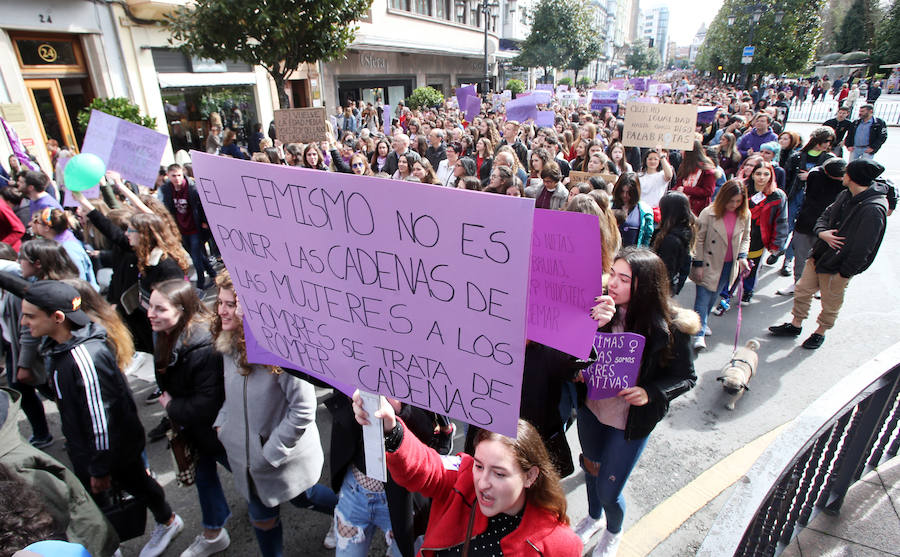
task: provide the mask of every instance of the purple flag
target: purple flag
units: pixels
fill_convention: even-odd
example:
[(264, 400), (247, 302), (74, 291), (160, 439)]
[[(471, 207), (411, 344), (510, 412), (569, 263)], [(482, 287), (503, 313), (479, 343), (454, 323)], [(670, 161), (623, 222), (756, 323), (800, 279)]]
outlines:
[(15, 130), (10, 126), (6, 120), (0, 117), (3, 127), (14, 154), (22, 166), (31, 170), (40, 170), (39, 166), (31, 161), (24, 146), (21, 142)]
[(361, 176), (333, 173), (219, 157), (194, 151), (192, 155), (198, 191), (213, 234), (231, 276), (249, 329), (262, 350), (289, 362), (292, 367), (342, 389), (358, 388), (390, 397), (507, 435), (516, 433), (524, 358), (530, 245), (534, 200)]
[(535, 209), (534, 216), (529, 284), (527, 339), (539, 342), (580, 358), (588, 358), (597, 327), (595, 322), (589, 315), (595, 297), (602, 293), (602, 262), (601, 251), (602, 239), (597, 217), (580, 213)]
[(386, 137), (391, 137), (391, 124), (392, 120), (391, 113), (391, 105), (383, 105), (383, 131)]
[(719, 109), (719, 106), (697, 106), (697, 122), (705, 124), (711, 123), (714, 119), (716, 114)]
[(526, 95), (535, 98), (535, 104), (550, 104), (552, 97), (552, 91), (542, 90), (534, 90), (526, 92)]
[(584, 380), (588, 388), (588, 398), (594, 400), (614, 397), (622, 390), (636, 385), (646, 339), (641, 335), (634, 333), (609, 333), (597, 332), (592, 346), (597, 350), (598, 358), (596, 362), (586, 369), (583, 373)]
[(465, 101), (465, 117), (468, 122), (472, 122), (479, 114), (481, 110), (481, 99), (477, 96), (468, 96)]
[(535, 125), (542, 127), (554, 127), (556, 114), (553, 110), (546, 111), (538, 111), (535, 120)]
[(534, 120), (537, 116), (537, 111), (535, 99), (533, 95), (523, 97), (519, 97), (506, 103), (506, 120), (515, 120), (521, 123), (527, 120)]

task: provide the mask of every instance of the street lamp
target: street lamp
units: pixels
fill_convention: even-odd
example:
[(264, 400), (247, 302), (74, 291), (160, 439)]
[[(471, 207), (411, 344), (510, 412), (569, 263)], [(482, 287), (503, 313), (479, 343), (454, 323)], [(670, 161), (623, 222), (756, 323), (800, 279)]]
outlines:
[(499, 6), (497, 2), (489, 3), (488, 0), (483, 0), (481, 9), (484, 19), (484, 86), (483, 93), (487, 96), (491, 89), (490, 86), (490, 74), (488, 58), (488, 48), (489, 40), (488, 38), (489, 24), (491, 16), (491, 10)]
[[(749, 39), (750, 46), (753, 46), (756, 28), (764, 12), (768, 7), (766, 4), (759, 3), (741, 8), (727, 17), (728, 26), (733, 26), (736, 21), (736, 14), (749, 14), (751, 23)], [(744, 89), (748, 89), (748, 71), (750, 63), (742, 63), (743, 67), (742, 72), (741, 82)], [(780, 25), (785, 14), (784, 10), (779, 7), (774, 16), (774, 21), (776, 25)]]

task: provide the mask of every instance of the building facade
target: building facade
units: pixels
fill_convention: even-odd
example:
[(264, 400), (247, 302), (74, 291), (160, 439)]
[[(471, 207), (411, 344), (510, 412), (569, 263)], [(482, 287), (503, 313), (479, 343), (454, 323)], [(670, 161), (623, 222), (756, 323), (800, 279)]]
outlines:
[(641, 12), (641, 21), (639, 26), (640, 32), (640, 38), (646, 41), (648, 45), (654, 48), (659, 52), (660, 60), (665, 68), (669, 59), (669, 11), (667, 7), (657, 7), (645, 12)]

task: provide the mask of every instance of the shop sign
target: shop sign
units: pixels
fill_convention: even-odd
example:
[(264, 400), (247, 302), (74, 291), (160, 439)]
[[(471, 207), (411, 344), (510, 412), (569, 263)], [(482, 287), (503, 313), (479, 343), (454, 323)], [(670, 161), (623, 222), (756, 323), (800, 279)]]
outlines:
[(15, 43), (24, 66), (69, 65), (77, 65), (78, 61), (75, 54), (75, 49), (71, 40), (16, 39)]
[(367, 53), (360, 54), (360, 63), (361, 67), (369, 69), (383, 70), (387, 70), (387, 62), (386, 58)]

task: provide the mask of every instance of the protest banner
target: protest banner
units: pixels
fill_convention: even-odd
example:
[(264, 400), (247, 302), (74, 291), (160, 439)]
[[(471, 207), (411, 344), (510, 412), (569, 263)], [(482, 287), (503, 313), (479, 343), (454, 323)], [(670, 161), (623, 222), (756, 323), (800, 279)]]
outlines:
[(538, 111), (535, 120), (535, 124), (539, 127), (547, 127), (551, 128), (554, 127), (556, 114), (552, 109), (547, 111)]
[(650, 104), (630, 102), (627, 106), (624, 124), (623, 137), (623, 144), (628, 147), (654, 147), (661, 146), (666, 149), (679, 149), (689, 151), (693, 149), (695, 127), (697, 119), (696, 105), (686, 104), (682, 105), (672, 104)]
[(632, 86), (633, 90), (640, 91), (646, 90), (647, 82), (645, 78), (631, 78), (630, 83)]
[(542, 90), (549, 91), (553, 92), (554, 88), (553, 84), (540, 83), (535, 85), (535, 90)]
[(532, 240), (527, 322), (527, 339), (539, 342), (580, 358), (587, 358), (590, 354), (597, 326), (589, 314), (594, 298), (602, 293), (602, 262), (601, 251), (602, 239), (597, 216), (580, 213), (535, 209)]
[(456, 90), (456, 95), (458, 106), (461, 110), (465, 110), (467, 98), (477, 96), (477, 92), (474, 85), (465, 85), (467, 86), (457, 87)]
[(597, 353), (597, 360), (582, 373), (588, 392), (588, 399), (597, 400), (614, 397), (622, 390), (636, 385), (646, 339), (641, 335), (634, 333), (609, 333), (597, 332), (594, 340), (593, 346)]
[(214, 237), (231, 274), (248, 327), (264, 350), (291, 363), (292, 367), (331, 384), (378, 393), (500, 433), (515, 435), (522, 379), (533, 200), (387, 180), (244, 161), (192, 152), (198, 190)]
[(596, 173), (577, 171), (571, 170), (569, 176), (571, 185), (580, 182), (588, 182), (591, 177), (596, 176), (600, 177), (608, 184), (615, 184), (618, 178), (618, 175), (611, 173)]
[(568, 106), (577, 106), (582, 99), (577, 92), (565, 92), (558, 95), (558, 98), (561, 106), (565, 107)]
[(569, 86), (564, 84), (556, 86), (556, 92), (557, 96), (558, 96), (569, 91)]
[(606, 90), (604, 91), (596, 90), (592, 92), (590, 104), (590, 110), (601, 110), (604, 108), (609, 108), (615, 112), (618, 107), (619, 91), (613, 90)]
[(168, 137), (161, 133), (96, 110), (92, 110), (82, 149), (82, 153), (91, 153), (98, 156), (105, 164), (107, 169), (119, 172), (123, 179), (145, 186), (152, 187), (155, 183)]
[(391, 126), (392, 122), (391, 111), (391, 105), (383, 105), (383, 132), (386, 137), (391, 137)]
[(468, 122), (472, 122), (479, 114), (481, 110), (481, 99), (477, 96), (470, 96), (466, 98), (464, 107), (465, 111), (465, 117)]
[(526, 96), (530, 97), (534, 99), (535, 104), (543, 104), (548, 105), (551, 103), (552, 95), (552, 91), (538, 89), (529, 91), (519, 97)]
[(608, 88), (612, 89), (621, 90), (625, 88), (626, 79), (622, 78), (618, 78), (611, 81)]
[[(278, 137), (284, 144), (291, 143), (316, 143), (325, 140), (327, 129), (326, 124), (326, 110), (323, 106), (316, 108), (296, 108), (275, 110), (274, 114), (275, 126)], [(335, 134), (341, 131), (335, 129)]]
[(506, 103), (506, 119), (517, 121), (521, 123), (530, 120), (536, 119), (537, 115), (537, 109), (534, 95), (520, 96)]

